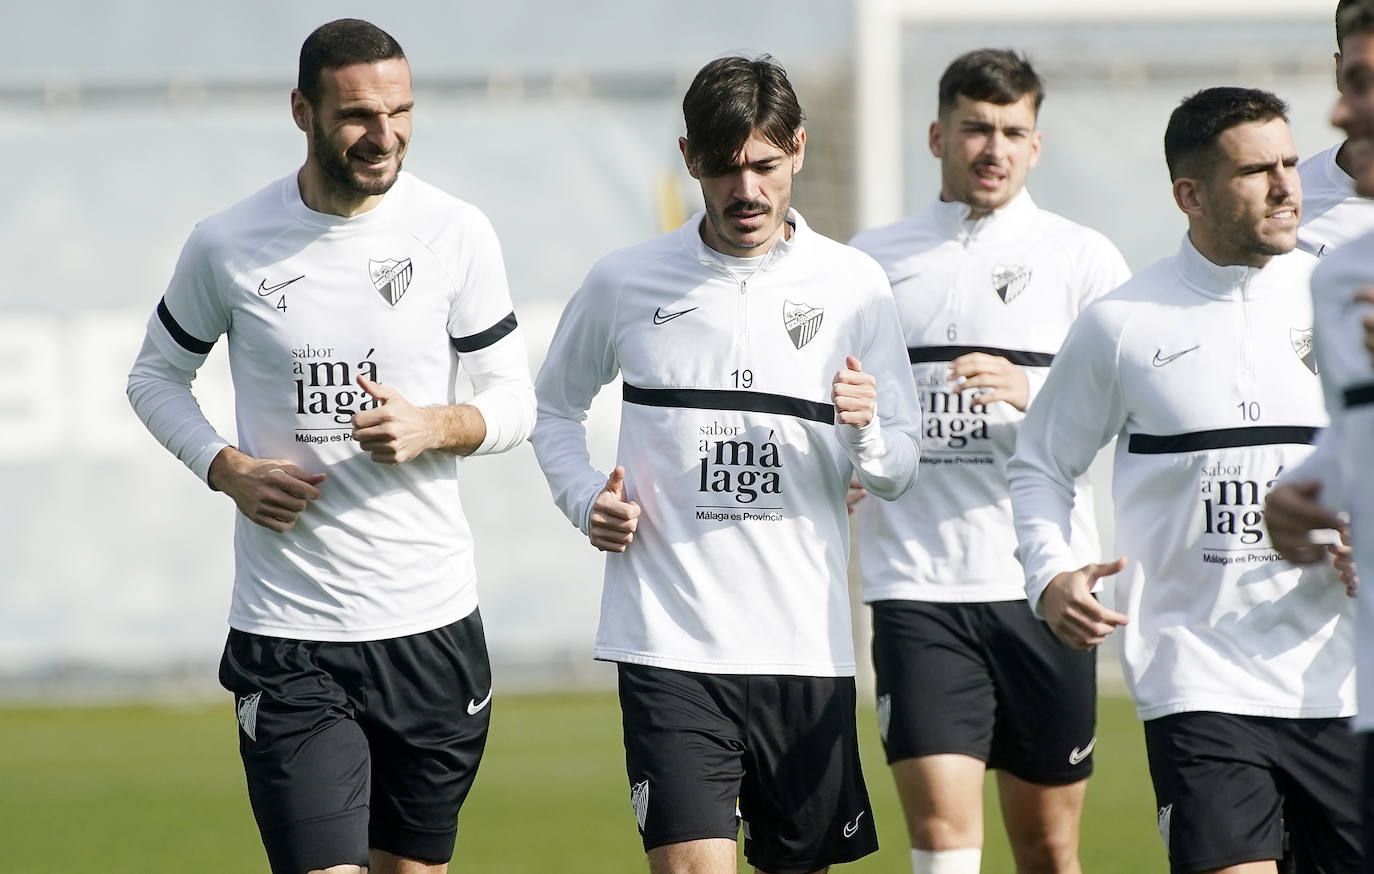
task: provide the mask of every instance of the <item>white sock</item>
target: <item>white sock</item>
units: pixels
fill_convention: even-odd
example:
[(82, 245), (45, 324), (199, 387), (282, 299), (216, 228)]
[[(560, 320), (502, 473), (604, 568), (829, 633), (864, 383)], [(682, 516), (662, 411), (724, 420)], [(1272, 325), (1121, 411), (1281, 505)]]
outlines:
[(911, 852), (912, 868), (913, 874), (979, 874), (981, 862), (981, 848), (967, 848), (946, 850), (928, 851), (913, 848)]

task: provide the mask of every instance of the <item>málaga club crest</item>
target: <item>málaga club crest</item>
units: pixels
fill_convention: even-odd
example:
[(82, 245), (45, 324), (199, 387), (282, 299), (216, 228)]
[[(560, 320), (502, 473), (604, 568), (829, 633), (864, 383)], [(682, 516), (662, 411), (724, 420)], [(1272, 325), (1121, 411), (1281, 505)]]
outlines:
[(796, 303), (785, 300), (783, 310), (784, 326), (795, 347), (799, 349), (816, 336), (822, 323), (824, 310), (801, 303)]
[(1290, 341), (1295, 353), (1309, 370), (1315, 374), (1318, 370), (1313, 341), (1313, 328), (1299, 329), (1290, 327)]
[(992, 277), (992, 282), (994, 289), (1004, 303), (1009, 303), (1023, 291), (1031, 276), (1031, 270), (1025, 267), (1013, 265), (997, 264), (993, 266)]
[(412, 278), (413, 266), (409, 258), (401, 260), (394, 259), (382, 261), (369, 259), (368, 263), (370, 276), (373, 284), (383, 299), (390, 305), (394, 307), (404, 294)]

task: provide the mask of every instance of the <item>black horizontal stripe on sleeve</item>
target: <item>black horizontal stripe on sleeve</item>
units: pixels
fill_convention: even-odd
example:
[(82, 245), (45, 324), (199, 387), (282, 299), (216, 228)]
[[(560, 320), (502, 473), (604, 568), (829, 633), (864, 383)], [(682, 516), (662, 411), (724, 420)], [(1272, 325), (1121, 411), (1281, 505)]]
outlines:
[(1128, 452), (1135, 454), (1167, 454), (1252, 446), (1283, 444), (1313, 444), (1320, 429), (1315, 427), (1299, 426), (1255, 426), (1190, 432), (1172, 435), (1130, 434)]
[(980, 346), (948, 345), (944, 346), (930, 346), (908, 347), (909, 363), (949, 362), (965, 354), (980, 352), (1004, 358), (1014, 364), (1022, 366), (1049, 367), (1055, 358), (1054, 354)]
[(460, 353), (470, 353), (490, 346), (509, 334), (517, 327), (517, 319), (513, 311), (494, 325), (487, 329), (478, 333), (459, 338), (451, 338), (451, 342), (456, 351)]
[(834, 423), (834, 405), (804, 400), (784, 395), (735, 390), (688, 389), (644, 389), (625, 383), (623, 387), (623, 398), (626, 402), (646, 406), (686, 408), (768, 413), (790, 416), (828, 424)]
[(186, 350), (196, 354), (206, 355), (213, 349), (214, 342), (202, 340), (190, 334), (176, 322), (166, 305), (165, 298), (159, 301), (156, 311), (160, 321), (175, 341)]
[(1374, 402), (1374, 381), (1354, 385), (1344, 390), (1342, 394), (1344, 406), (1349, 408), (1368, 405)]

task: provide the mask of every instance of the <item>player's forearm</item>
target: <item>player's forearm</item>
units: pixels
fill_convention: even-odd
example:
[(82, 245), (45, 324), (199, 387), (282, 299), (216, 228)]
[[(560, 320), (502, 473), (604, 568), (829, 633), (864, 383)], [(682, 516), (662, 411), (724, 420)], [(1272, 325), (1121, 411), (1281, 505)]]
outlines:
[(194, 373), (176, 367), (166, 360), (151, 340), (146, 339), (129, 375), (125, 391), (136, 414), (156, 439), (204, 482), (208, 484), (209, 469), (217, 454), (229, 444), (207, 421), (190, 388)]
[(552, 414), (544, 410), (540, 410), (530, 441), (556, 504), (574, 526), (586, 534), (589, 529), (589, 516), (592, 504), (605, 485), (606, 478), (591, 465), (586, 442), (586, 431), (581, 421)]
[(452, 405), (420, 408), (425, 424), (427, 449), (464, 456), (471, 455), (483, 444), (487, 437), (487, 425), (481, 410), (469, 404)]
[(869, 425), (862, 428), (846, 425), (836, 425), (841, 444), (853, 464), (855, 472), (864, 488), (876, 497), (886, 500), (893, 500), (901, 496), (915, 482), (919, 461), (919, 443), (915, 434), (896, 427), (883, 427), (876, 417)]
[(1074, 554), (1069, 544), (1071, 532), (1071, 514), (1074, 501), (1073, 480), (1062, 481), (1059, 477), (1047, 474), (1024, 458), (1014, 456), (1008, 466), (1008, 479), (1018, 546), (1015, 554), (1024, 568), (1025, 588), (1029, 605), (1038, 614), (1038, 603), (1050, 581), (1057, 575), (1077, 567)]

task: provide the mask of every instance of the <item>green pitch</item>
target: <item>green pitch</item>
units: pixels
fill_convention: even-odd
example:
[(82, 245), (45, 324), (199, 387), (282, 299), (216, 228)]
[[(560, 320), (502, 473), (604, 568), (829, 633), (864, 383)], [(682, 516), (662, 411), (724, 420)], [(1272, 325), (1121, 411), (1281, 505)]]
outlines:
[[(63, 874), (96, 870), (153, 874), (192, 871), (232, 874), (266, 871), (236, 752), (236, 722), (228, 700), (216, 705), (191, 709), (0, 709), (0, 841), (6, 874)], [(487, 755), (460, 824), (454, 874), (545, 874), (549, 871), (640, 874), (648, 872), (634, 827), (621, 756), (619, 714), (613, 694), (497, 697)], [(1158, 833), (1139, 724), (1127, 700), (1109, 696), (1100, 701), (1096, 775), (1090, 784), (1081, 851), (1084, 870), (1127, 874), (1167, 870)], [(834, 870), (856, 874), (909, 871), (906, 837), (894, 790), (882, 759), (871, 711), (861, 712), (866, 770), (883, 848), (876, 856)], [(995, 808), (995, 788), (990, 783), (988, 836), (983, 871), (1013, 871)]]

